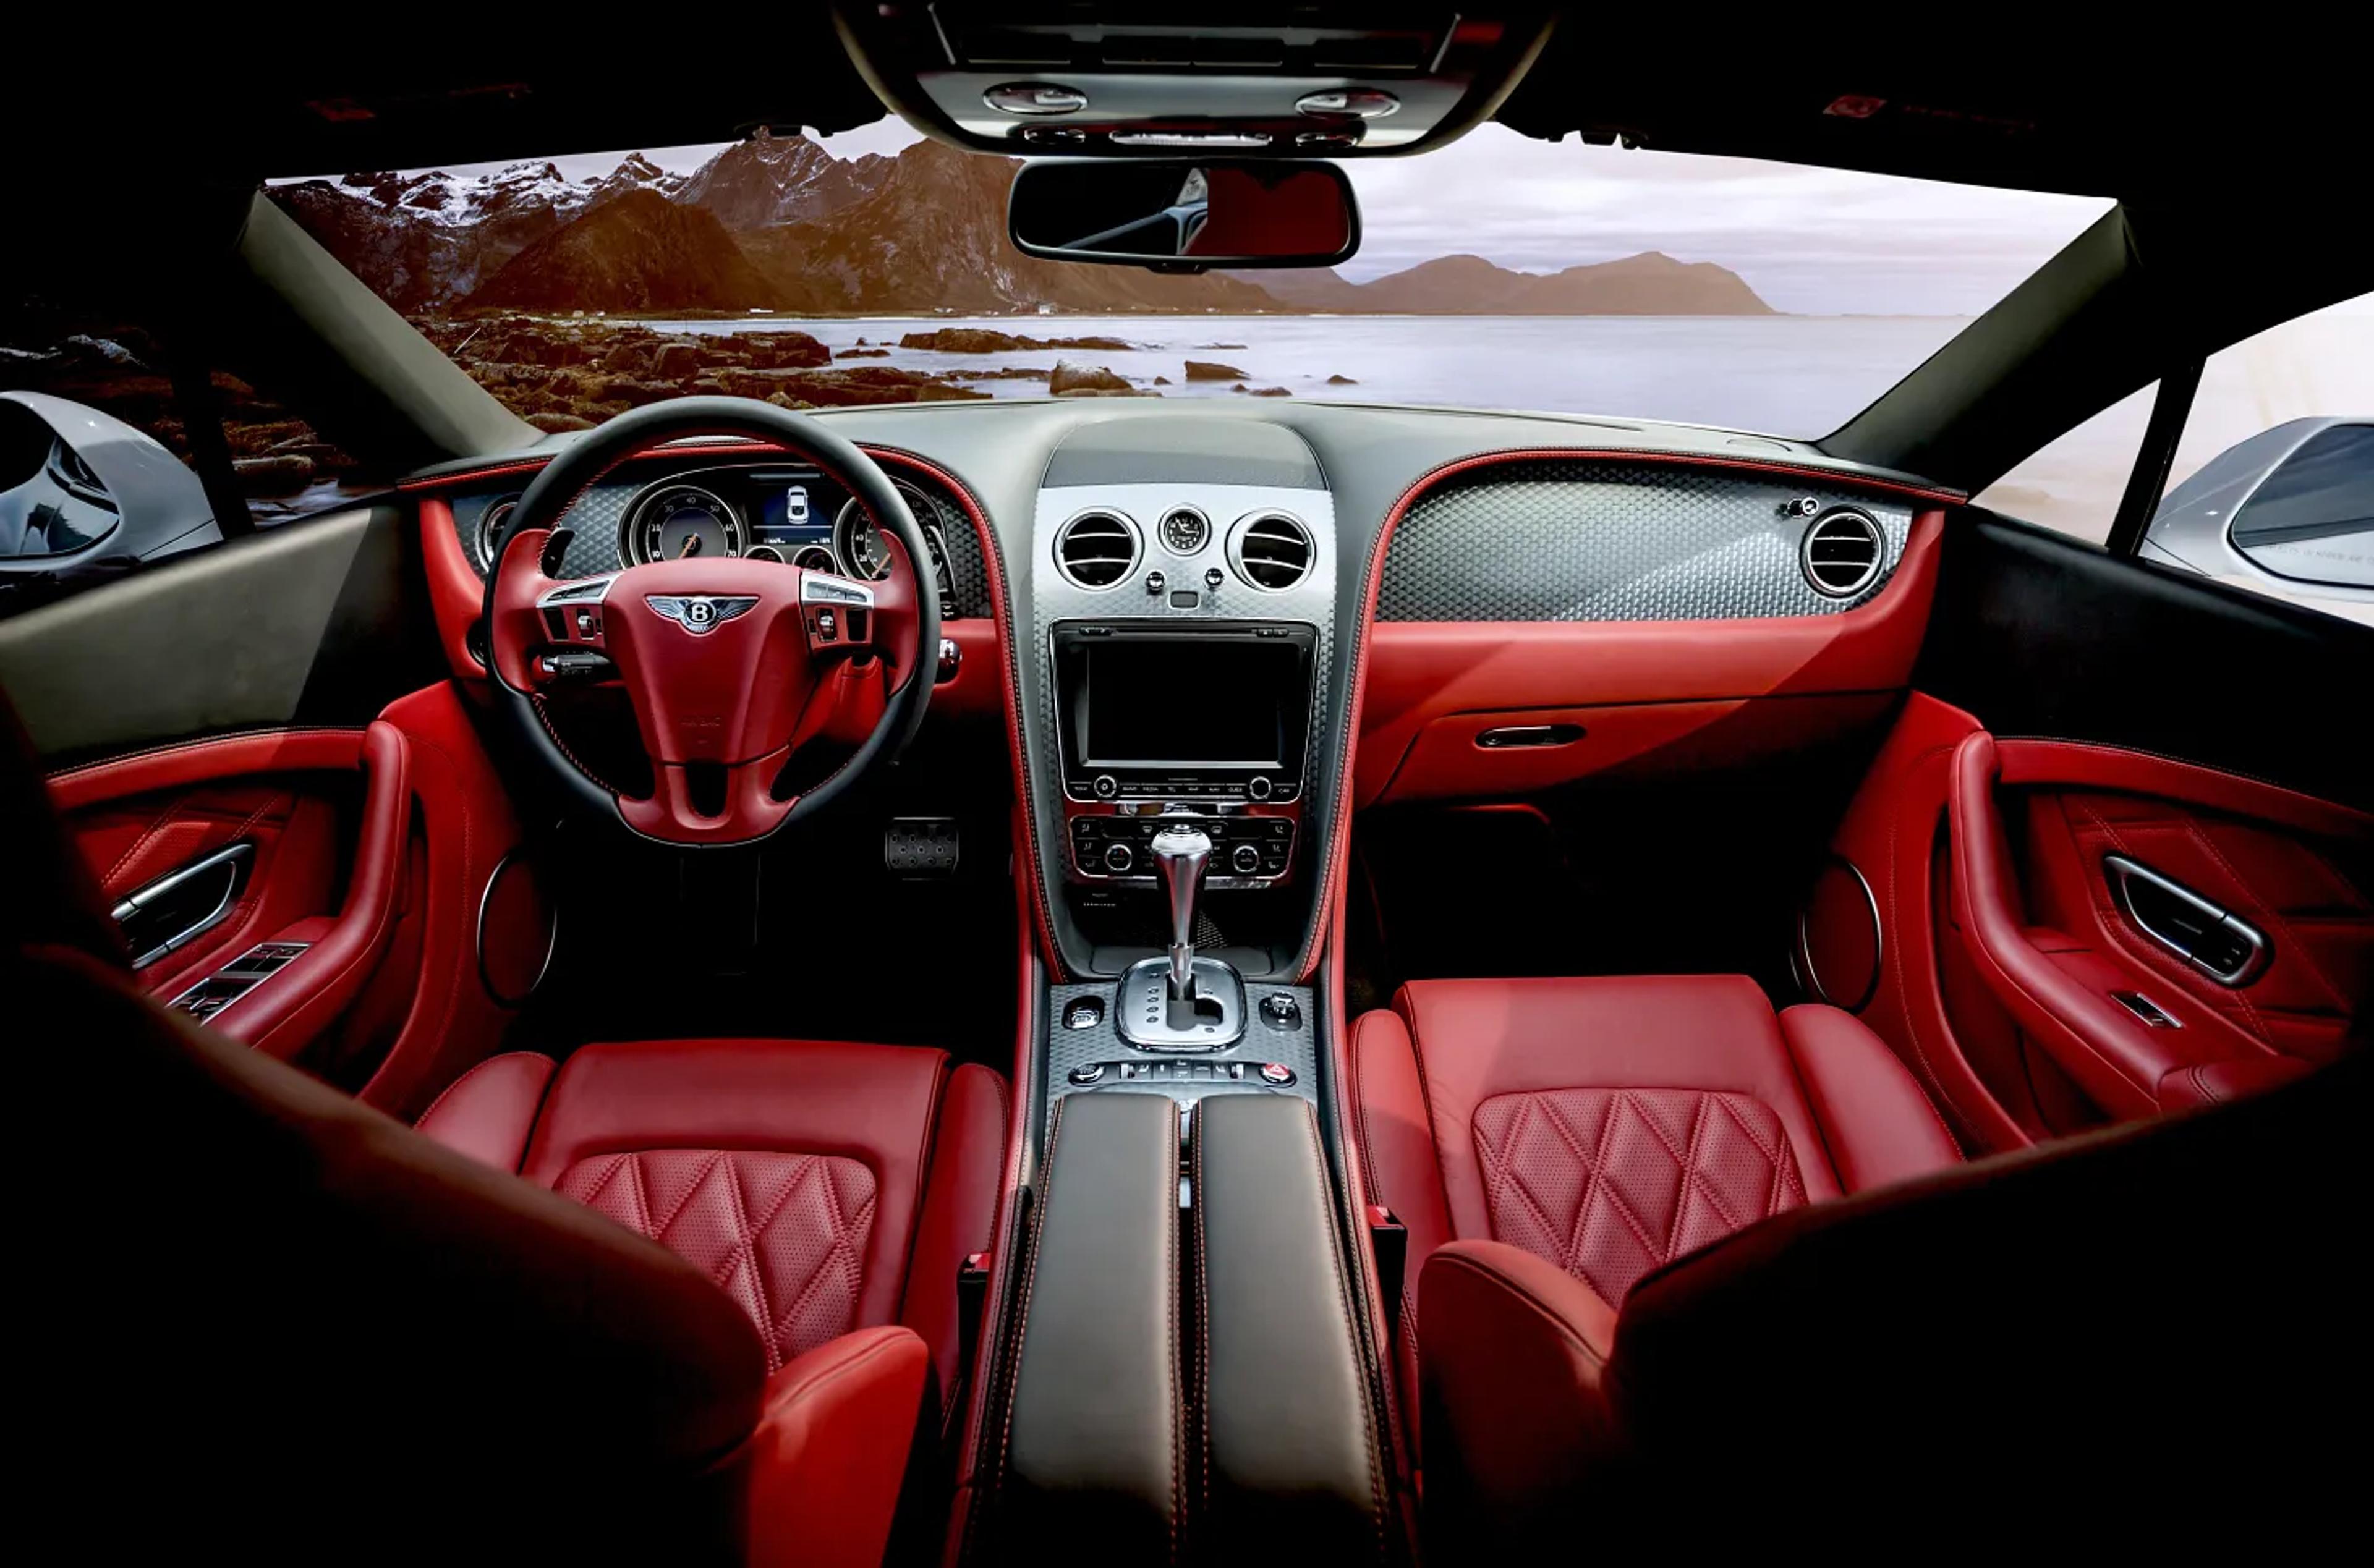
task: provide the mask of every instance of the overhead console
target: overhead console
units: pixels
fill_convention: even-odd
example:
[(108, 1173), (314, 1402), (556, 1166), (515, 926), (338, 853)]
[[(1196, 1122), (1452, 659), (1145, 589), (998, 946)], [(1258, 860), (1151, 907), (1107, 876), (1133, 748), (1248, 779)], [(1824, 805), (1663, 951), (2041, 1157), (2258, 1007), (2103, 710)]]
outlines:
[(840, 17), (852, 58), (887, 101), (911, 122), (975, 149), (1006, 153), (1176, 157), (1181, 150), (1302, 157), (1407, 151), (1451, 138), (1490, 115), (1520, 81), (1549, 33), (1543, 7), (1322, 4), (1279, 7), (939, 0), (841, 7)]

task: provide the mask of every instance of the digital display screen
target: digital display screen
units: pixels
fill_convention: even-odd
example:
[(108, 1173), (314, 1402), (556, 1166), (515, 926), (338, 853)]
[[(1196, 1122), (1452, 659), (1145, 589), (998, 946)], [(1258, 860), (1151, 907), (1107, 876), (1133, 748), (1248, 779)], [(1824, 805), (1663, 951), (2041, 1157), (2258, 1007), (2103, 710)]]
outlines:
[(769, 484), (760, 491), (758, 513), (753, 532), (755, 543), (773, 545), (788, 560), (800, 549), (812, 544), (830, 548), (833, 518), (826, 514), (822, 496), (812, 497), (809, 486), (802, 481)]
[(1281, 704), (1300, 699), (1299, 650), (1293, 645), (1194, 639), (1111, 642), (1088, 650), (1083, 765), (1094, 768), (1240, 766), (1281, 769), (1287, 728)]

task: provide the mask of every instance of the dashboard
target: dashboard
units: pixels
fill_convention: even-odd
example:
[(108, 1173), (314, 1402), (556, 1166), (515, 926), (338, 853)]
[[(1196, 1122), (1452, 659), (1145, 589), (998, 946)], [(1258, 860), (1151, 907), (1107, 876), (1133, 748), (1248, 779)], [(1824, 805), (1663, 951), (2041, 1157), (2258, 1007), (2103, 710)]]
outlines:
[[(817, 470), (795, 462), (727, 461), (679, 451), (636, 461), (588, 490), (561, 520), (575, 533), (561, 566), (566, 577), (588, 577), (664, 559), (720, 556), (777, 561), (862, 580), (880, 580), (890, 568), (881, 539), (864, 509), (846, 489)], [(978, 540), (957, 503), (923, 481), (893, 477), (925, 536), (944, 616), (986, 614)], [(523, 476), (507, 486), (458, 494), (451, 505), (455, 531), (469, 563), (482, 577), (489, 568), (492, 551), (524, 486)]]
[[(1646, 422), (1306, 404), (1132, 405), (1060, 401), (839, 409), (815, 415), (880, 460), (925, 530), (959, 676), (935, 692), (927, 725), (1000, 712), (1009, 761), (1025, 826), (1014, 868), (1062, 977), (1115, 974), (1145, 942), (1157, 895), (1144, 841), (1163, 820), (1189, 814), (1216, 841), (1210, 910), (1248, 981), (1308, 985), (1346, 865), (1353, 810), (1402, 801), (1521, 802), (1596, 775), (1752, 764), (1866, 727), (1902, 699), (1933, 591), (1943, 508), (1963, 498), (1910, 475), (1858, 468), (1799, 442)], [(572, 504), (563, 576), (593, 576), (688, 554), (779, 559), (863, 579), (881, 575), (880, 543), (839, 485), (771, 449), (708, 438), (664, 447), (624, 464)], [(419, 495), (449, 652), (476, 616), (488, 546), (544, 456), (532, 451), (425, 470), (403, 483)]]

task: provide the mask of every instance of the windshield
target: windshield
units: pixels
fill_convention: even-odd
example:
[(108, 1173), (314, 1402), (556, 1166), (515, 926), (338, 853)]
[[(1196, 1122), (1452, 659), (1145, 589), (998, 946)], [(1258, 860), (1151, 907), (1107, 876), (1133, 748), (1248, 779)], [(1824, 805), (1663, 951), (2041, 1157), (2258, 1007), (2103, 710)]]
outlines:
[(1809, 438), (1828, 432), (1866, 405), (2108, 210), (2107, 201), (1528, 139), (1493, 124), (1426, 157), (1348, 163), (1363, 207), (1363, 249), (1343, 266), (1183, 276), (1025, 258), (1007, 241), (1004, 214), (1014, 162), (923, 142), (895, 120), (820, 142), (799, 136), (512, 164), (274, 181), (269, 193), (345, 263), (506, 404), (545, 430), (581, 429), (628, 408), (687, 392), (724, 392), (798, 407), (1060, 395), (1297, 398), (1632, 415)]

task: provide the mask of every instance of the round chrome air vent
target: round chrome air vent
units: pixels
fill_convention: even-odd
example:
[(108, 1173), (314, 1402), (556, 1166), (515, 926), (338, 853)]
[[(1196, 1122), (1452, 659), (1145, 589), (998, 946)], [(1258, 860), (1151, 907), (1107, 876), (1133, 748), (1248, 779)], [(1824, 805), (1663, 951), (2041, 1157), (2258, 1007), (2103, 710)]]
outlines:
[(1307, 576), (1316, 556), (1312, 538), (1303, 521), (1284, 512), (1258, 512), (1239, 521), (1230, 531), (1228, 552), (1230, 564), (1241, 579), (1258, 590), (1275, 592), (1292, 589)]
[(516, 497), (507, 497), (488, 507), (481, 515), (475, 532), (474, 547), (481, 570), (491, 574), (495, 557), (494, 553), (504, 528), (516, 506)]
[(1844, 599), (1862, 593), (1877, 577), (1885, 561), (1886, 539), (1877, 522), (1866, 513), (1854, 508), (1837, 508), (1820, 516), (1804, 531), (1800, 547), (1801, 567), (1808, 584), (1825, 596)]
[(1061, 574), (1075, 586), (1093, 591), (1111, 588), (1130, 576), (1141, 555), (1142, 544), (1137, 525), (1123, 513), (1094, 508), (1072, 517), (1058, 529), (1053, 545), (1055, 562)]

